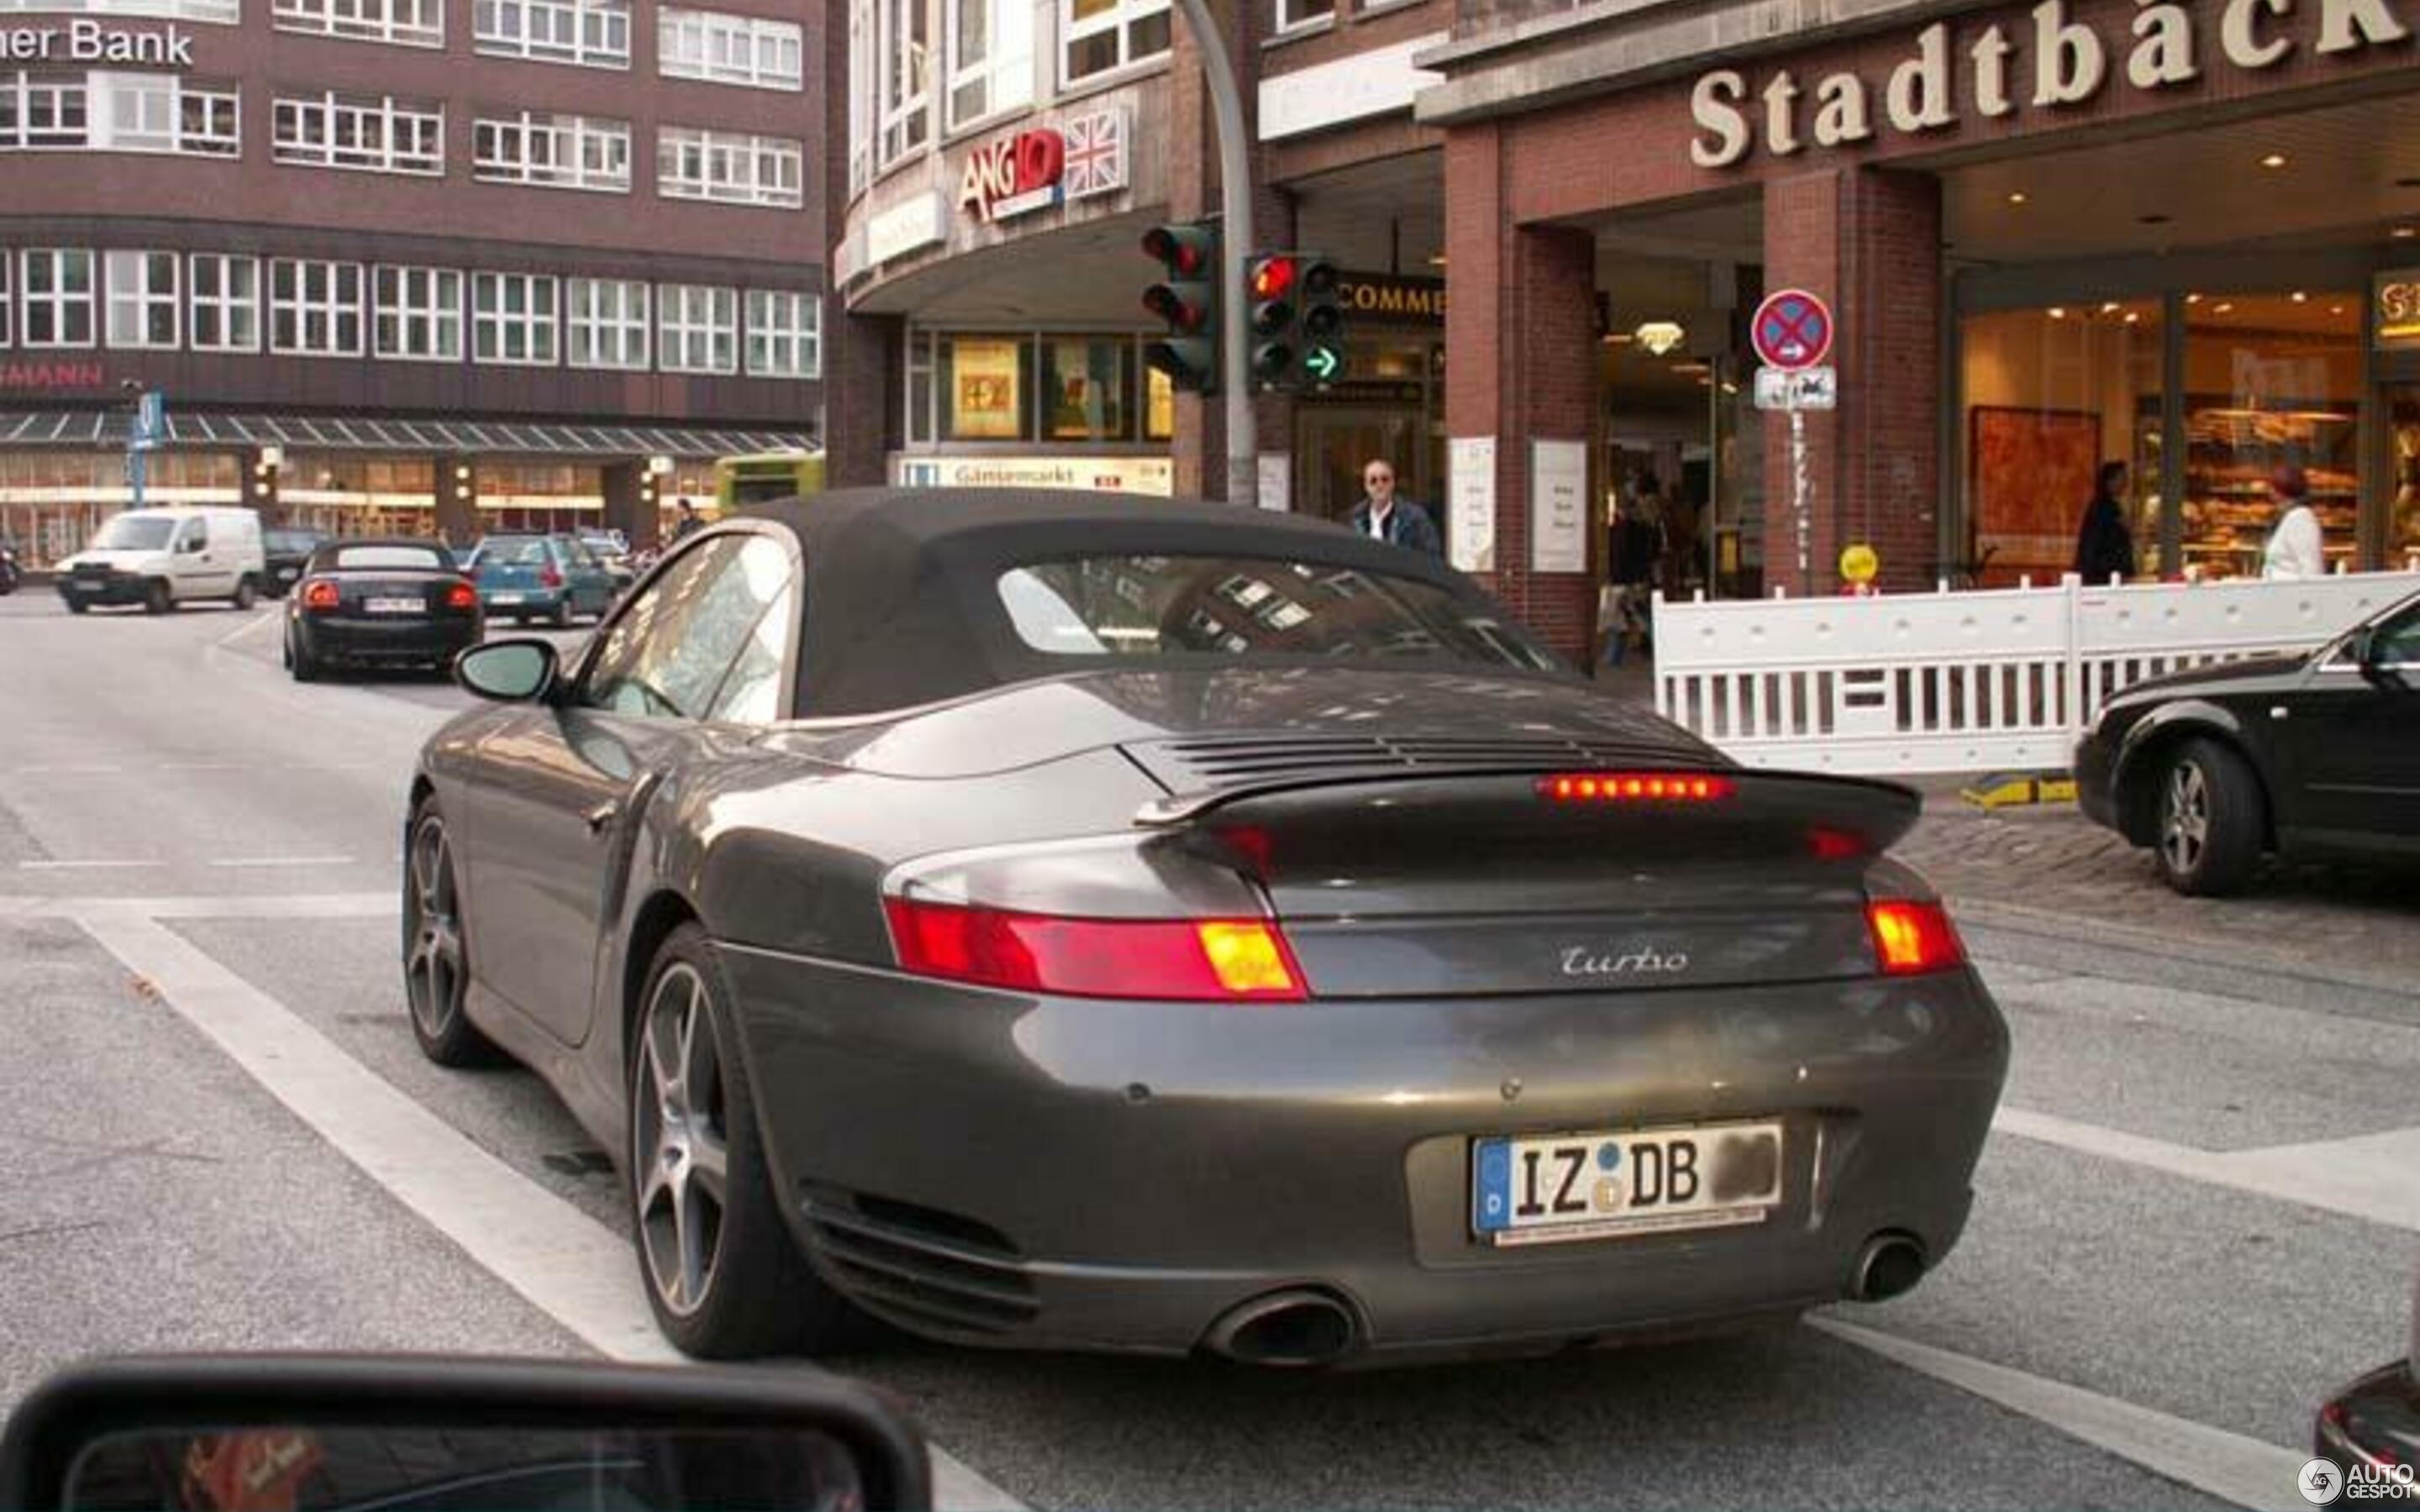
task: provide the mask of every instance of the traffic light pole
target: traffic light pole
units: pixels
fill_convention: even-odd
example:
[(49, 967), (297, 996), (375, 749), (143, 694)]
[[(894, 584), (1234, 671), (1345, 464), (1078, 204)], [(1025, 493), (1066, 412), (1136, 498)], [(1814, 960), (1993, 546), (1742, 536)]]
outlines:
[(1219, 270), (1221, 308), (1231, 313), (1221, 320), (1221, 366), (1225, 403), (1227, 466), (1226, 501), (1246, 505), (1257, 504), (1257, 445), (1250, 390), (1248, 334), (1242, 314), (1249, 307), (1247, 279), (1254, 246), (1249, 153), (1242, 100), (1223, 33), (1218, 29), (1208, 0), (1175, 0), (1201, 53), (1218, 141), (1222, 200), (1220, 242), (1225, 266)]

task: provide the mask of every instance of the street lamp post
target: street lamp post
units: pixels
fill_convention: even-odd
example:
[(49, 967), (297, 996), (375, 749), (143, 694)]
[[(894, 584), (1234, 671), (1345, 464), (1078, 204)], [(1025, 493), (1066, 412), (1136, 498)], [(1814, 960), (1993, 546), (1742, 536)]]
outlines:
[(1254, 252), (1249, 152), (1242, 100), (1233, 67), (1207, 0), (1176, 0), (1202, 56), (1218, 142), (1221, 180), (1223, 256), (1221, 308), (1233, 314), (1222, 320), (1220, 365), (1226, 388), (1227, 501), (1239, 504), (1257, 503), (1256, 439), (1249, 374), (1247, 332), (1239, 313), (1247, 308), (1246, 273)]

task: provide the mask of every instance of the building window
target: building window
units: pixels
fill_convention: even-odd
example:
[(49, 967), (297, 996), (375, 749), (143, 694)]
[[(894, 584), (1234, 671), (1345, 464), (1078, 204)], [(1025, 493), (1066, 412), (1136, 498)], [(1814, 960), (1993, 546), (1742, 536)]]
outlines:
[(259, 348), (259, 272), (257, 260), (250, 256), (195, 254), (189, 258), (188, 274), (190, 345), (195, 350), (256, 352)]
[(2228, 294), (2215, 290), (2187, 297), (2184, 313), (2180, 565), (2194, 579), (2260, 576), (2268, 536), (2278, 517), (2267, 493), (2268, 479), (2282, 466), (2302, 468), (2308, 486), (2307, 501), (2322, 529), (2325, 563), (2331, 571), (2359, 566), (2362, 409), (2367, 388), (2363, 322), (2366, 289), (2314, 289)]
[(558, 280), (551, 275), (480, 272), (473, 276), (474, 359), (482, 363), (552, 365), (557, 362)]
[(1302, 29), (1330, 22), (1335, 11), (1335, 0), (1276, 0), (1276, 29), (1281, 33)]
[(729, 374), (737, 371), (737, 291), (730, 287), (689, 285), (664, 285), (659, 290), (659, 365), (666, 372)]
[(662, 75), (774, 89), (798, 90), (803, 87), (803, 30), (795, 23), (667, 7), (659, 11), (659, 69)]
[(474, 177), (484, 180), (613, 193), (629, 192), (631, 128), (628, 122), (583, 116), (541, 114), (523, 111), (509, 116), (477, 118), (474, 124)]
[(273, 0), (272, 19), (276, 29), (422, 47), (442, 47), (444, 27), (443, 0)]
[(382, 266), (375, 269), (375, 353), (381, 358), (458, 361), (461, 356), (461, 273), (448, 270)]
[(876, 109), (873, 95), (875, 73), (875, 31), (874, 0), (847, 0), (848, 86), (847, 98), (849, 185), (852, 195), (864, 189), (870, 181)]
[(797, 208), (803, 205), (803, 142), (791, 139), (669, 126), (662, 129), (659, 139), (659, 193), (663, 197)]
[(949, 125), (953, 131), (991, 115), (1026, 106), (1032, 98), (1032, 0), (945, 0), (948, 58), (947, 100)]
[(813, 379), (819, 376), (819, 299), (812, 293), (760, 290), (749, 290), (747, 295), (746, 367), (750, 376)]
[(476, 0), (474, 10), (475, 45), (477, 52), (588, 67), (628, 69), (630, 61), (630, 9), (627, 0)]
[(1060, 0), (1065, 82), (1072, 84), (1165, 54), (1170, 50), (1171, 34), (1168, 0)]
[(111, 347), (174, 349), (180, 342), (179, 259), (175, 253), (113, 250), (105, 254), (106, 304), (106, 342)]
[(0, 0), (0, 16), (26, 13), (73, 12), (116, 18), (151, 18), (230, 25), (240, 23), (240, 0)]
[(924, 0), (876, 0), (880, 85), (877, 120), (881, 163), (886, 165), (925, 146), (929, 135), (930, 61)]
[(86, 81), (84, 75), (49, 75), (17, 71), (0, 74), (0, 149), (79, 148), (86, 147), (89, 139)]
[(939, 339), (938, 367), (941, 392), (942, 440), (1030, 440), (1034, 439), (1026, 396), (1030, 384), (1035, 344), (1029, 338), (1013, 334), (942, 334)]
[(271, 261), (271, 348), (278, 354), (355, 357), (363, 355), (363, 268), (358, 263), (280, 258)]
[(0, 349), (11, 346), (14, 303), (13, 293), (13, 262), (4, 253), (0, 253)]
[(95, 344), (94, 254), (87, 250), (29, 249), (22, 252), (19, 264), (23, 308), (19, 342), (24, 347), (89, 347)]
[(234, 157), (240, 155), (238, 89), (233, 84), (209, 84), (161, 74), (97, 72), (88, 77), (92, 146), (95, 149)]
[(443, 165), (443, 106), (438, 102), (405, 100), (393, 96), (353, 96), (330, 92), (313, 97), (279, 97), (273, 108), (273, 159), (282, 163), (355, 170), (441, 176)]
[(1136, 348), (1132, 336), (1052, 336), (1041, 342), (1040, 398), (1042, 402), (1041, 435), (1045, 440), (1098, 443), (1131, 441), (1136, 438), (1132, 398)]
[(567, 284), (569, 364), (577, 368), (646, 370), (650, 360), (649, 285), (645, 282), (573, 278)]

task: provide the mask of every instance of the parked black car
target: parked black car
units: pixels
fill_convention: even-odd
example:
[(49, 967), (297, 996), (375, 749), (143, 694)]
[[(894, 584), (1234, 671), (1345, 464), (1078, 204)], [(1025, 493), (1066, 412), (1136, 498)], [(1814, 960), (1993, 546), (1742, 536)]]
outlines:
[(333, 664), (419, 665), (448, 671), (457, 654), (479, 642), (485, 629), (477, 589), (440, 541), (407, 539), (330, 541), (313, 552), (287, 604), (284, 661), (296, 682), (310, 682)]
[(302, 575), (312, 553), (330, 539), (325, 532), (295, 528), (271, 528), (262, 532), (266, 565), (264, 589), (271, 597), (283, 597)]
[(2144, 682), (2111, 699), (2076, 751), (2073, 770), (2086, 815), (2154, 853), (2162, 876), (2180, 893), (2219, 895), (2242, 887), (2268, 852), (2294, 858), (2394, 856), (2420, 858), (2420, 596), (2415, 594), (2306, 656), (2243, 661)]
[(2413, 1497), (2414, 1465), (2420, 1463), (2420, 1277), (2415, 1277), (2411, 1336), (2405, 1356), (2373, 1371), (2347, 1386), (2321, 1409), (2314, 1427), (2314, 1453), (2333, 1463), (2340, 1473), (2366, 1474), (2374, 1484), (2401, 1485), (2407, 1497)]

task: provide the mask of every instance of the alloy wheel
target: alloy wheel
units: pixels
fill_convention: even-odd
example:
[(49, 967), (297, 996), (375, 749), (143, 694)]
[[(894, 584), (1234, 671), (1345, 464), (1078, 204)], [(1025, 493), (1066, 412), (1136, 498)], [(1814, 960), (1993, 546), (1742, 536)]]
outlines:
[(2160, 843), (2163, 856), (2173, 874), (2191, 875), (2207, 848), (2210, 833), (2211, 810), (2209, 784), (2199, 764), (2190, 760), (2180, 761), (2171, 770), (2164, 802)]
[(411, 945), (405, 969), (411, 1010), (423, 1035), (431, 1041), (442, 1039), (458, 1014), (464, 978), (464, 952), (449, 838), (442, 819), (433, 814), (423, 820), (413, 838), (411, 863)]
[(652, 1284), (666, 1309), (685, 1318), (704, 1305), (716, 1283), (728, 1196), (729, 1149), (723, 1082), (711, 997), (696, 967), (676, 960), (660, 975), (642, 1019), (641, 1063), (635, 1077), (633, 1148), (640, 1242)]

